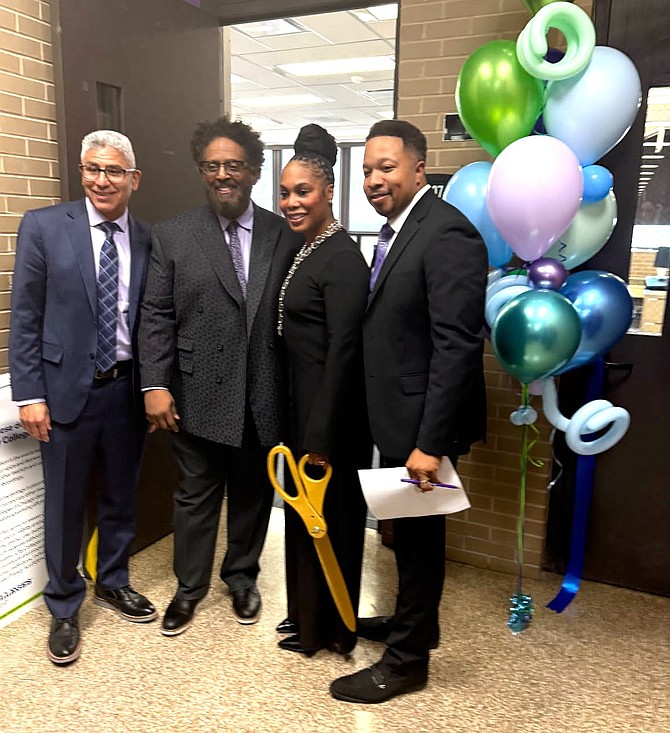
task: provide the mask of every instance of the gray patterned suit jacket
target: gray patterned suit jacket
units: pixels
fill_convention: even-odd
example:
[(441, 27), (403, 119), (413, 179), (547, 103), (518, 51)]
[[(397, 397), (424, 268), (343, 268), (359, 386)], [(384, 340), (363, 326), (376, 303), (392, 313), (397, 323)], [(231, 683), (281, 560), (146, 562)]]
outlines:
[(276, 331), (278, 292), (300, 243), (282, 219), (273, 213), (254, 205), (254, 222), (246, 303), (243, 298), (219, 221), (207, 205), (187, 212), (154, 226), (152, 234), (152, 251), (140, 321), (139, 348), (142, 387), (167, 387), (174, 396), (181, 429), (198, 436), (238, 448), (242, 442), (246, 403), (250, 405), (261, 444), (267, 446), (276, 444), (283, 436), (285, 419), (284, 374), (281, 343)]

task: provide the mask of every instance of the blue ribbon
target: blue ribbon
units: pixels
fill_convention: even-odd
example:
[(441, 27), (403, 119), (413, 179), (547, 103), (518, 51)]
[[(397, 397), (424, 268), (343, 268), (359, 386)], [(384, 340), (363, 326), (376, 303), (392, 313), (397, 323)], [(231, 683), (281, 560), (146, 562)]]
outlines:
[[(596, 456), (578, 455), (577, 459), (575, 485), (575, 493), (569, 562), (562, 586), (557, 595), (547, 604), (548, 608), (560, 614), (570, 604), (579, 590), (584, 562), (588, 517), (594, 486)], [(586, 402), (601, 398), (603, 393), (604, 379), (604, 361), (601, 357), (592, 362), (592, 371), (586, 397)]]

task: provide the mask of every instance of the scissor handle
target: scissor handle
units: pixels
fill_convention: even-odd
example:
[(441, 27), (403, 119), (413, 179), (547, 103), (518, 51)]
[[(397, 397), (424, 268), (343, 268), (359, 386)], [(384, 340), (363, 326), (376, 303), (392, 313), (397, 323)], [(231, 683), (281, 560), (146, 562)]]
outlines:
[[(326, 488), (332, 472), (332, 467), (328, 466), (323, 478), (316, 480), (309, 477), (304, 470), (308, 457), (303, 455), (298, 465), (289, 447), (282, 445), (276, 445), (269, 451), (267, 459), (267, 467), (269, 478), (273, 487), (280, 497), (298, 513), (304, 522), (308, 532), (314, 539), (325, 535), (327, 531), (327, 526), (323, 513), (323, 506)], [(275, 457), (282, 454), (290, 471), (296, 488), (296, 495), (292, 495), (286, 492), (277, 479)]]

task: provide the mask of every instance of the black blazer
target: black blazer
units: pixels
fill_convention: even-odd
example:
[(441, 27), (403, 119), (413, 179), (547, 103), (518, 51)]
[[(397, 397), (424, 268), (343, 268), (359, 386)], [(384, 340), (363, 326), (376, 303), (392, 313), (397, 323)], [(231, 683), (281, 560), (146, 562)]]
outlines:
[(456, 209), (428, 191), (414, 206), (391, 247), (370, 297), (364, 323), (364, 346), (367, 401), (373, 438), (383, 456), (405, 460), (415, 447), (435, 456), (467, 453), (471, 443), (485, 436), (486, 402), (483, 369), (484, 309), (487, 274), (487, 252), (482, 239), (472, 224)]
[(141, 315), (139, 341), (142, 387), (167, 386), (174, 397), (182, 428), (192, 434), (231, 446), (241, 446), (247, 403), (251, 409), (261, 444), (268, 447), (281, 439), (285, 415), (280, 344), (276, 330), (278, 291), (300, 243), (282, 218), (254, 205), (253, 233), (246, 303), (243, 297), (219, 220), (207, 205), (155, 225), (152, 234), (153, 245)]
[[(70, 424), (81, 415), (93, 382), (97, 344), (97, 291), (95, 266), (85, 199), (26, 212), (19, 228), (12, 295), (9, 352), (12, 393), (14, 401), (45, 398), (53, 421)], [(139, 305), (144, 289), (150, 244), (149, 227), (142, 222), (129, 216), (129, 234), (131, 253), (131, 269), (129, 289), (129, 320), (133, 350), (136, 355)]]
[(363, 450), (368, 460), (370, 453), (356, 437), (367, 434), (363, 385), (361, 329), (368, 296), (369, 269), (356, 243), (341, 230), (328, 238), (299, 265), (286, 290), (283, 331), (291, 378), (291, 402), (296, 422), (293, 441), (296, 448), (332, 456), (339, 448), (347, 452)]

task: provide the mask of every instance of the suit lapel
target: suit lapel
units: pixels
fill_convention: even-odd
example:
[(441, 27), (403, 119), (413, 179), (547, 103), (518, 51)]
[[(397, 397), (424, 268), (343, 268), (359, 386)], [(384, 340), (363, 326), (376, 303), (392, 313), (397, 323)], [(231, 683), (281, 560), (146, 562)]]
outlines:
[(145, 242), (140, 242), (138, 236), (138, 228), (133, 218), (129, 214), (129, 237), (131, 256), (130, 263), (129, 306), (129, 326), (132, 334), (138, 308), (141, 288), (148, 250)]
[(195, 236), (208, 259), (210, 260), (213, 270), (230, 296), (237, 302), (238, 306), (242, 307), (244, 302), (241, 289), (234, 268), (233, 262), (218, 219), (214, 213), (207, 207), (201, 207), (200, 212), (200, 226), (195, 232)]
[(393, 243), (389, 252), (383, 264), (376, 282), (368, 300), (368, 308), (371, 304), (383, 283), (420, 227), (421, 222), (428, 212), (431, 206), (434, 195), (431, 191), (427, 191), (414, 206)]
[(97, 288), (95, 267), (90, 230), (90, 225), (83, 199), (74, 204), (68, 214), (71, 218), (66, 227), (86, 291), (92, 313), (97, 315)]
[(248, 333), (251, 333), (253, 324), (266, 283), (273, 257), (278, 237), (278, 223), (262, 209), (254, 205), (254, 217), (252, 241), (249, 270), (249, 278), (247, 288), (247, 311)]

